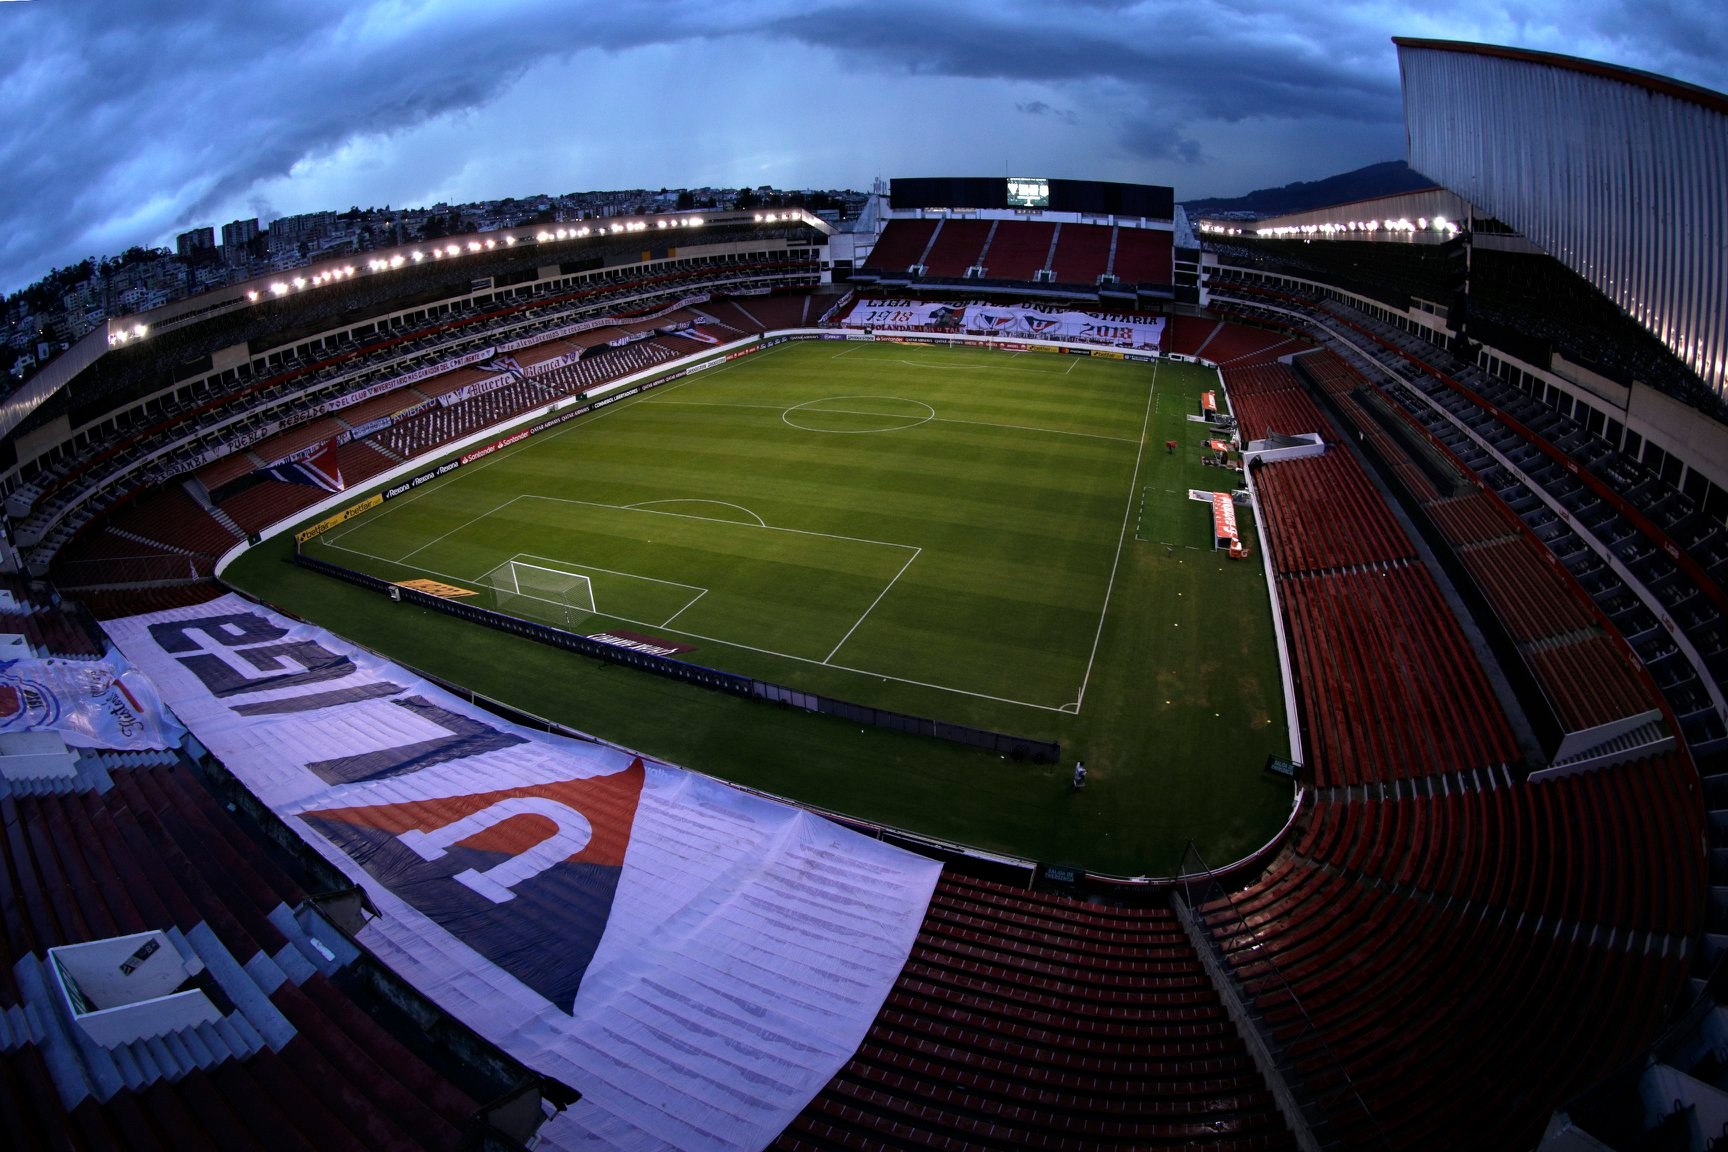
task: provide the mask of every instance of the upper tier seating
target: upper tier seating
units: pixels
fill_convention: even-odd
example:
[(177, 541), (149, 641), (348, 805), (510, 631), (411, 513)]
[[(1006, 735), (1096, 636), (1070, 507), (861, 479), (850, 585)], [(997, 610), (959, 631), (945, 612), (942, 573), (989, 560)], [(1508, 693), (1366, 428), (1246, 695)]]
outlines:
[(862, 267), (868, 270), (892, 276), (903, 275), (921, 259), (939, 222), (927, 219), (909, 220), (896, 219), (889, 221)]
[(983, 256), (986, 277), (990, 279), (1031, 282), (1046, 264), (1055, 230), (1055, 224), (1036, 221), (1004, 221), (998, 221), (994, 236)]
[(1121, 283), (1166, 286), (1173, 282), (1173, 244), (1172, 233), (1158, 229), (1117, 227), (1116, 232), (1116, 251), (1111, 271)]
[(970, 268), (978, 263), (986, 240), (990, 234), (993, 221), (949, 219), (944, 221), (933, 245), (925, 258), (927, 278), (962, 278)]
[(1051, 264), (1054, 281), (1058, 283), (1087, 286), (1095, 285), (1108, 270), (1111, 251), (1112, 229), (1105, 226), (1073, 224), (1059, 224), (1056, 248)]

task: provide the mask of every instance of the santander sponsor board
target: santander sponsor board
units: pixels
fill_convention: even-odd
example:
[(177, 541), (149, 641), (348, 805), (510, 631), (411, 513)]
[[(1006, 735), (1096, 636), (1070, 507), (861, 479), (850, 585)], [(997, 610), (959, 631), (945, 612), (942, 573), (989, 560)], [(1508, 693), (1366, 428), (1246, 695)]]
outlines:
[(579, 1088), (584, 1098), (542, 1129), (549, 1146), (754, 1151), (769, 1143), (856, 1051), (905, 963), (941, 867), (936, 863), (851, 832), (803, 811), (614, 748), (517, 727), (326, 631), (276, 615), (231, 594), (203, 604), (105, 622), (109, 634), (199, 740), (296, 834), (365, 891), (380, 913), (357, 936), (426, 996), (533, 1069)]

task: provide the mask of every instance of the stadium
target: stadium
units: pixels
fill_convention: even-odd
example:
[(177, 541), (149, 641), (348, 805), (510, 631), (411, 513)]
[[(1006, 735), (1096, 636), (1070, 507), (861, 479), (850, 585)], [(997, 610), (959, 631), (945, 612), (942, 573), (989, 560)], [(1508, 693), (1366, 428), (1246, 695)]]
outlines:
[(489, 231), (324, 263), (105, 322), (4, 399), (5, 727), (0, 733), (0, 1115), (16, 1148), (1225, 1149), (1707, 1149), (1728, 1129), (1722, 959), (1728, 720), (1728, 237), (1728, 96), (1608, 64), (1486, 45), (1398, 39), (1410, 164), (1432, 187), (1249, 222), (1183, 212), (1172, 188), (1061, 177), (894, 178), (845, 230), (805, 209), (687, 211)]

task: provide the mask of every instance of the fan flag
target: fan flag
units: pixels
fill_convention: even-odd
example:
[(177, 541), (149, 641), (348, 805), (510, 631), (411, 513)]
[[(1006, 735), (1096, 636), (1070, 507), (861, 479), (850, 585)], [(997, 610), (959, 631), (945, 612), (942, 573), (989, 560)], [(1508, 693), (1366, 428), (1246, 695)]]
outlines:
[(309, 485), (333, 492), (342, 491), (345, 487), (337, 457), (337, 442), (333, 437), (296, 460), (291, 458), (258, 470), (258, 474), (283, 482)]

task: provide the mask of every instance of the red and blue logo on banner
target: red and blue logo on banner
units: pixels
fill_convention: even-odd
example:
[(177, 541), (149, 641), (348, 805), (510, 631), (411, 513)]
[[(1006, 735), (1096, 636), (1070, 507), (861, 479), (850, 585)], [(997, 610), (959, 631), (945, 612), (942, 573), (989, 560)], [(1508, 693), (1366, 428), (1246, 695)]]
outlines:
[(645, 776), (639, 757), (623, 773), (403, 803), (305, 811), (302, 818), (408, 903), (567, 1013), (607, 925)]

